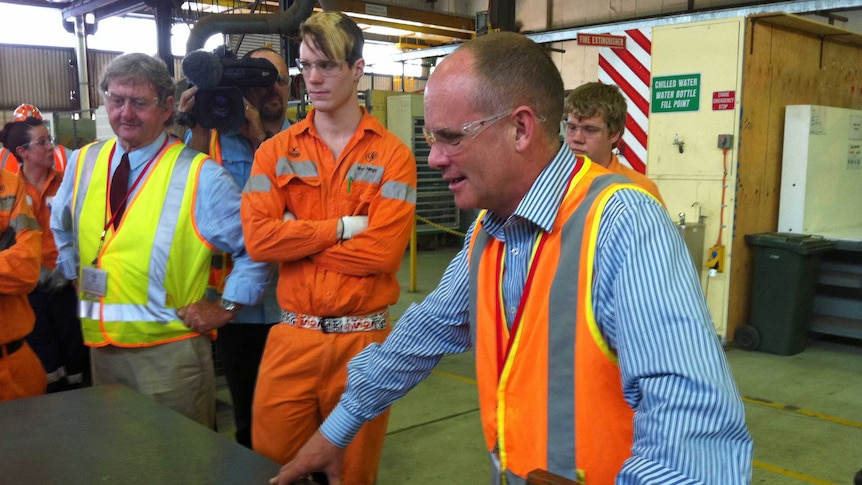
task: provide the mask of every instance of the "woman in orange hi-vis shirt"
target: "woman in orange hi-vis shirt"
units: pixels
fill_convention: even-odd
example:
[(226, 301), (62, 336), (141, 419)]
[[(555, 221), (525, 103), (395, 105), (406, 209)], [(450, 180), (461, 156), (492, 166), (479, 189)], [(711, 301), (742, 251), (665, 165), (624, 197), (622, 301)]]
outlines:
[[(14, 154), (14, 150), (7, 149), (4, 143), (4, 147), (0, 148), (0, 169), (4, 169), (12, 173), (18, 174), (20, 169), (19, 165), (19, 161)], [(23, 121), (29, 118), (34, 118), (41, 121), (44, 121), (41, 113), (39, 109), (32, 105), (26, 104), (22, 104), (13, 112), (13, 122), (18, 122)], [(55, 169), (61, 172), (65, 170), (69, 154), (67, 149), (63, 145), (52, 145), (53, 151), (53, 158)]]
[[(37, 355), (24, 339), (33, 329), (35, 317), (26, 296), (37, 284), (40, 272), (42, 233), (27, 201), (23, 184), (17, 176), (4, 170), (0, 170), (0, 220), (0, 314), (3, 318), (0, 322), (0, 401), (15, 399), (43, 394), (46, 389), (46, 375)], [(5, 145), (11, 141), (7, 130), (11, 123), (0, 132), (0, 139)]]
[(24, 184), (28, 201), (42, 229), (42, 265), (39, 283), (28, 297), (36, 317), (35, 327), (27, 340), (39, 357), (47, 373), (48, 393), (83, 386), (88, 365), (88, 352), (83, 343), (80, 321), (77, 317), (77, 298), (75, 289), (56, 267), (58, 252), (50, 227), (51, 203), (63, 179), (64, 173), (55, 169), (54, 147), (46, 125), (40, 118), (30, 117), (22, 121), (11, 123), (7, 130), (9, 134), (7, 148), (12, 151), (20, 168), (19, 177)]

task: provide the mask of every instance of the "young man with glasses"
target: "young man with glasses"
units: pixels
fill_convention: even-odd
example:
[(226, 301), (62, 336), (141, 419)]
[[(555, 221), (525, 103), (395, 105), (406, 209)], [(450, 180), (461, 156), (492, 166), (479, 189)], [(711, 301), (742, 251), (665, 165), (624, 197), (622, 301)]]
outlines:
[(645, 175), (621, 163), (614, 150), (618, 145), (625, 131), (627, 104), (617, 86), (591, 82), (582, 85), (570, 92), (565, 98), (565, 110), (568, 118), (562, 122), (566, 143), (576, 155), (582, 155), (613, 172), (625, 176), (648, 191), (664, 205), (664, 202), (655, 183)]
[[(51, 222), (59, 252), (58, 264), (68, 279), (77, 279), (84, 341), (91, 349), (93, 385), (122, 383), (208, 427), (215, 426), (215, 376), (212, 352), (212, 332), (232, 319), (238, 305), (253, 305), (261, 299), (269, 268), (264, 264), (252, 262), (245, 251), (239, 217), (240, 191), (228, 172), (208, 157), (169, 136), (167, 129), (173, 122), (175, 85), (163, 61), (147, 55), (136, 53), (119, 56), (106, 67), (100, 82), (110, 124), (117, 137), (84, 146), (70, 166), (54, 201)], [(235, 263), (220, 303), (204, 298), (213, 251), (230, 253)]]
[[(278, 72), (278, 80), (270, 86), (245, 89), (245, 123), (241, 128), (222, 131), (206, 129), (197, 124), (186, 133), (186, 143), (191, 147), (208, 154), (231, 174), (238, 187), (244, 187), (250, 175), (255, 152), (261, 143), (291, 126), (286, 114), (290, 83), (287, 64), (279, 53), (268, 47), (262, 47), (246, 53), (244, 58), (268, 60)], [(262, 301), (255, 305), (241, 308), (231, 322), (220, 329), (215, 345), (230, 392), (234, 417), (236, 442), (251, 448), (252, 414), (252, 400), (260, 362), (270, 327), (280, 321), (281, 313), (276, 299), (277, 267), (271, 264), (270, 280)], [(233, 264), (227, 253), (214, 254), (207, 295), (212, 301), (221, 298), (226, 277), (230, 274)], [(198, 87), (192, 87), (180, 94), (179, 112), (192, 112)]]
[[(252, 439), (254, 450), (280, 463), (288, 463), (335, 405), (344, 388), (348, 361), (367, 345), (382, 342), (390, 330), (388, 307), (398, 301), (400, 290), (396, 275), (408, 242), (413, 223), (416, 193), (416, 164), (411, 151), (359, 104), (357, 86), (364, 72), (363, 33), (352, 19), (334, 11), (314, 14), (300, 26), (299, 65), (313, 109), (306, 118), (261, 145), (256, 153), (252, 174), (243, 192), (242, 217), (249, 253), (255, 260), (279, 263), (278, 301), (282, 310), (281, 323), (271, 328), (260, 369), (254, 398)], [(365, 425), (348, 451), (341, 484), (374, 484), (389, 416), (385, 413)]]
[(586, 484), (699, 483), (741, 485), (750, 482), (752, 451), (743, 405), (709, 315), (704, 296), (680, 234), (658, 201), (625, 179), (579, 157), (560, 141), (558, 122), (563, 118), (563, 80), (544, 48), (519, 33), (488, 33), (464, 44), (438, 64), (425, 86), (425, 132), (433, 135), (428, 165), (441, 171), (461, 208), (485, 208), (468, 231), (463, 249), (450, 263), (439, 286), (423, 302), (409, 307), (384, 343), (367, 347), (350, 362), (346, 392), (316, 433), (271, 483), (285, 485), (311, 471), (324, 470), (330, 478), (340, 475), (345, 447), (362, 427), (427, 376), (443, 355), (475, 349), (479, 411), (494, 484), (524, 485), (532, 470), (543, 470)]

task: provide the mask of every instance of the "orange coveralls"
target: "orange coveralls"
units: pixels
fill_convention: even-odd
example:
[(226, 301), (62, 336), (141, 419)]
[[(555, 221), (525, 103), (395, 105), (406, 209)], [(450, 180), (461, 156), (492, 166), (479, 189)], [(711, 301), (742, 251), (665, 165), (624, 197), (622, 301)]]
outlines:
[(15, 243), (7, 249), (0, 250), (0, 320), (0, 401), (33, 396), (46, 393), (46, 373), (38, 357), (23, 339), (33, 329), (35, 318), (27, 297), (28, 293), (36, 287), (40, 273), (42, 232), (26, 200), (23, 182), (16, 175), (0, 169), (0, 234), (12, 227), (15, 232)]
[(58, 255), (58, 250), (51, 231), (50, 230), (50, 218), (51, 214), (50, 203), (57, 191), (63, 179), (63, 173), (55, 170), (51, 175), (40, 192), (38, 188), (28, 183), (24, 183), (26, 192), (29, 197), (32, 204), (32, 211), (43, 231), (41, 248), (42, 260), (41, 265), (51, 270), (55, 268)]
[(607, 168), (609, 171), (620, 174), (628, 178), (638, 185), (645, 189), (657, 199), (662, 205), (666, 206), (659, 192), (657, 185), (649, 178), (645, 175), (631, 168), (620, 163), (618, 156), (613, 153), (611, 161)]
[[(278, 300), (283, 311), (322, 317), (364, 316), (385, 310), (397, 301), (400, 291), (396, 274), (405, 253), (415, 214), (416, 162), (410, 150), (363, 108), (363, 116), (355, 133), (341, 154), (334, 156), (313, 127), (314, 110), (303, 120), (261, 145), (257, 151), (251, 176), (244, 190), (241, 211), (246, 247), (253, 260), (279, 263)], [(390, 329), (331, 334), (281, 323), (271, 329), (262, 360), (254, 399), (252, 441), (255, 450), (283, 464), (290, 460), (308, 440), (337, 403), (346, 385), (346, 363), (368, 344), (383, 341)], [(342, 481), (345, 485), (375, 483), (389, 412), (367, 423), (347, 449)], [(368, 215), (368, 229), (347, 240), (338, 241), (336, 231), (340, 216)], [(296, 220), (282, 221), (286, 210), (295, 215)]]

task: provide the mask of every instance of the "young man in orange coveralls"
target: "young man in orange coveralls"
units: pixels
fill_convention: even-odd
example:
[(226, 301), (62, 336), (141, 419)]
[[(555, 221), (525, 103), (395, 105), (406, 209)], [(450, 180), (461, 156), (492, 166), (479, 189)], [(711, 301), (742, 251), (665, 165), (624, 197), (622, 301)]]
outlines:
[[(364, 72), (362, 32), (352, 20), (336, 11), (315, 14), (300, 26), (299, 64), (313, 108), (308, 117), (260, 145), (243, 196), (241, 213), (248, 252), (254, 260), (279, 263), (278, 301), (282, 309), (282, 323), (271, 328), (261, 364), (254, 398), (252, 440), (254, 450), (283, 464), (291, 460), (336, 404), (345, 387), (348, 361), (369, 344), (382, 342), (390, 332), (388, 306), (398, 301), (400, 289), (396, 276), (412, 229), (416, 192), (416, 161), (408, 148), (358, 104), (357, 85)], [(365, 425), (347, 451), (341, 483), (370, 485), (375, 482), (389, 414), (384, 413)]]
[(25, 198), (24, 184), (16, 175), (0, 169), (0, 401), (45, 394), (47, 384), (45, 371), (38, 357), (24, 339), (34, 328), (35, 316), (30, 306), (27, 295), (35, 288), (40, 276), (42, 232)]

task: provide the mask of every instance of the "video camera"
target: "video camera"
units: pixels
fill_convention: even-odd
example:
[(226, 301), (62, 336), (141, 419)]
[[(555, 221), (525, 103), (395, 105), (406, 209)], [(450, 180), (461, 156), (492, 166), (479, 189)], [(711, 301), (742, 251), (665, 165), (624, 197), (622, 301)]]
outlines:
[(245, 122), (244, 103), (243, 99), (247, 88), (272, 86), (278, 80), (278, 71), (270, 61), (260, 58), (249, 58), (237, 59), (236, 55), (227, 48), (219, 47), (213, 52), (198, 50), (188, 53), (182, 61), (182, 69), (189, 82), (199, 88), (195, 96), (195, 105), (190, 117), (179, 121), (183, 124), (192, 127), (196, 123), (207, 129), (215, 128), (220, 130), (240, 128)]

